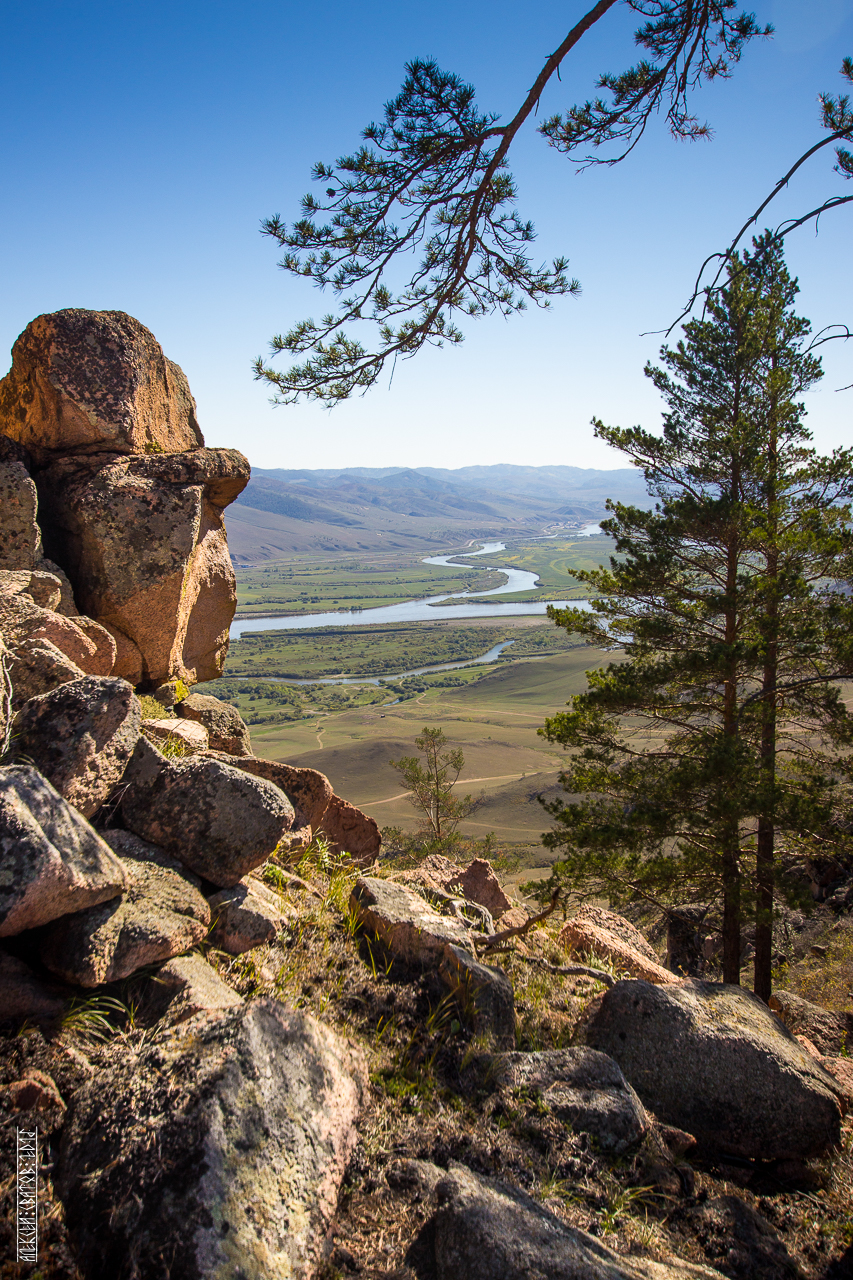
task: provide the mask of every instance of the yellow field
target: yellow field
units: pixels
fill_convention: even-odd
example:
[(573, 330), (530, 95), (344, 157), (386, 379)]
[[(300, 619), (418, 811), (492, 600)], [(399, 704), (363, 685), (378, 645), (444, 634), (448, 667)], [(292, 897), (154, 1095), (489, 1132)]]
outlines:
[(535, 796), (542, 791), (556, 794), (562, 753), (536, 734), (546, 717), (562, 709), (569, 697), (585, 687), (584, 671), (612, 659), (597, 649), (579, 648), (562, 655), (504, 665), (469, 687), (430, 690), (397, 706), (360, 708), (293, 724), (253, 728), (252, 741), (257, 754), (320, 770), (329, 776), (337, 792), (373, 816), (381, 826), (416, 827), (416, 816), (389, 761), (414, 752), (414, 736), (425, 726), (441, 726), (449, 740), (463, 749), (466, 761), (459, 787), (481, 801), (461, 829), (473, 837), (493, 830), (499, 842), (536, 841), (549, 824)]

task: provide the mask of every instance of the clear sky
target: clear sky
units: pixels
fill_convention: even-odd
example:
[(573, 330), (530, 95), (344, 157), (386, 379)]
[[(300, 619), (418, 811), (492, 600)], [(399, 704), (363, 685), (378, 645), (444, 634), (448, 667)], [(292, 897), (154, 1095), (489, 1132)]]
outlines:
[[(315, 160), (331, 160), (357, 146), (360, 131), (399, 88), (407, 58), (429, 56), (477, 86), (479, 107), (511, 117), (546, 57), (588, 6), (588, 1), (433, 0), (427, 5), (374, 0), (269, 6), (226, 0), (152, 0), (128, 6), (111, 0), (48, 0), (29, 7), (6, 0), (0, 54), (0, 288), (0, 351), (5, 352), (33, 316), (69, 306), (128, 311), (149, 327), (189, 376), (208, 444), (239, 446), (258, 467), (462, 466), (489, 461), (615, 467), (624, 461), (591, 438), (590, 417), (656, 427), (661, 405), (641, 370), (662, 339), (641, 334), (664, 327), (678, 315), (702, 258), (725, 242), (798, 155), (819, 136), (817, 93), (841, 90), (840, 62), (853, 52), (853, 0), (752, 0), (756, 16), (777, 26), (775, 39), (750, 46), (733, 79), (702, 91), (696, 107), (715, 127), (714, 142), (674, 143), (659, 122), (625, 164), (579, 175), (528, 126), (509, 157), (520, 188), (519, 211), (536, 222), (542, 260), (565, 252), (584, 289), (580, 299), (556, 299), (551, 312), (469, 323), (461, 348), (423, 353), (366, 396), (328, 412), (317, 405), (273, 409), (249, 367), (273, 334), (328, 308), (312, 288), (276, 269), (277, 247), (258, 233), (262, 216), (295, 217)], [(802, 284), (800, 311), (816, 325), (853, 321), (853, 218), (852, 205), (789, 239), (788, 262)], [(576, 48), (540, 106), (543, 117), (592, 94), (596, 75), (630, 65), (636, 16), (620, 5)], [(849, 442), (853, 393), (834, 390), (853, 381), (853, 341), (825, 347), (827, 377), (809, 399), (810, 423), (820, 448)], [(833, 173), (830, 153), (823, 152), (777, 205), (773, 221), (853, 189)]]

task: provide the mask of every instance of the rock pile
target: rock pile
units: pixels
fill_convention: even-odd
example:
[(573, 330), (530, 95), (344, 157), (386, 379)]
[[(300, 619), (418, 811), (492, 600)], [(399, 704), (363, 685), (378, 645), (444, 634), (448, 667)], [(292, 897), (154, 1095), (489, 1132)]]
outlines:
[[(236, 450), (205, 449), (187, 380), (146, 329), (124, 313), (69, 310), (35, 320), (14, 345), (12, 370), (0, 384), (0, 934), (0, 1017), (52, 1027), (80, 1006), (81, 995), (149, 974), (139, 1015), (170, 1030), (141, 1058), (131, 1057), (76, 1092), (70, 1115), (51, 1075), (37, 1072), (9, 1085), (0, 1106), (52, 1116), (53, 1128), (65, 1124), (60, 1185), (85, 1275), (120, 1274), (132, 1253), (135, 1275), (206, 1275), (248, 1267), (252, 1275), (312, 1275), (322, 1258), (367, 1081), (360, 1055), (326, 1027), (273, 1001), (245, 1003), (193, 949), (203, 942), (234, 956), (274, 940), (288, 916), (278, 896), (250, 875), (273, 855), (284, 862), (325, 830), (333, 847), (370, 866), (380, 848), (377, 824), (338, 797), (320, 773), (254, 760), (247, 728), (233, 707), (180, 687), (221, 675), (236, 598), (221, 512), (248, 482), (248, 463)], [(163, 717), (143, 721), (140, 692), (156, 693)], [(270, 1218), (262, 1225), (253, 1207), (258, 1193)], [(176, 1080), (186, 1081), (176, 1108)]]
[[(7, 610), (0, 618), (0, 628), (12, 648), (31, 648), (27, 640), (53, 646), (78, 668), (65, 674), (117, 675), (153, 687), (178, 676), (192, 683), (220, 675), (236, 596), (221, 513), (249, 482), (249, 463), (235, 450), (205, 449), (186, 377), (142, 324), (123, 313), (70, 309), (33, 320), (14, 345), (12, 370), (0, 383), (0, 493), (11, 498), (0, 503), (1, 568), (55, 576), (56, 598), (38, 600), (27, 587), (32, 603), (11, 623)], [(31, 679), (41, 678), (40, 693), (49, 688), (56, 655), (46, 648)], [(88, 647), (74, 636), (75, 627), (91, 640)]]

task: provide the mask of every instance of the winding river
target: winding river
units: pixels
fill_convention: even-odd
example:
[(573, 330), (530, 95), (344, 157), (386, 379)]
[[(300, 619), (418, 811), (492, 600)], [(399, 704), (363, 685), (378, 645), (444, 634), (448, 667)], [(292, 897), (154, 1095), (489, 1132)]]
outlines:
[[(489, 591), (448, 593), (419, 600), (351, 612), (334, 611), (290, 616), (256, 617), (235, 619), (229, 632), (232, 640), (247, 632), (268, 631), (279, 629), (312, 629), (324, 627), (359, 626), (371, 624), (384, 625), (397, 622), (456, 620), (470, 618), (544, 615), (549, 604), (543, 602), (501, 604), (494, 602), (436, 608), (439, 603), (448, 600), (485, 598), (535, 589), (538, 579), (535, 573), (501, 566), (483, 566), (496, 569), (507, 575), (508, 582)], [(505, 549), (504, 542), (485, 543), (480, 551), (424, 558), (424, 563), (445, 566), (485, 555), (495, 554)], [(569, 603), (581, 608), (588, 608), (586, 601), (551, 601), (557, 606)]]

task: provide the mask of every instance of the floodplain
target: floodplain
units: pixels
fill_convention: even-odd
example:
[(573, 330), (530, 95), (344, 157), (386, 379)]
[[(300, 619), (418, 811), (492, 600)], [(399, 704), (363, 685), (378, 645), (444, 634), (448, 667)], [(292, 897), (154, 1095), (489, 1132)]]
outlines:
[(539, 800), (559, 795), (562, 752), (538, 734), (543, 722), (586, 686), (585, 671), (619, 658), (588, 646), (541, 615), (453, 619), (453, 608), (437, 607), (435, 621), (372, 625), (365, 623), (310, 628), (310, 614), (332, 610), (353, 611), (456, 591), (487, 591), (507, 580), (500, 566), (537, 574), (533, 590), (500, 595), (499, 602), (539, 602), (582, 597), (586, 590), (570, 577), (570, 569), (595, 567), (607, 558), (613, 544), (603, 536), (568, 538), (523, 540), (476, 560), (477, 545), (448, 552), (449, 565), (427, 565), (418, 556), (375, 554), (326, 560), (299, 557), (238, 570), (238, 617), (305, 616), (306, 629), (246, 631), (231, 644), (224, 677), (209, 689), (236, 705), (250, 726), (255, 750), (262, 756), (324, 771), (337, 791), (377, 820), (380, 826), (414, 830), (419, 819), (391, 762), (414, 751), (414, 737), (426, 726), (440, 726), (466, 759), (457, 789), (475, 799), (475, 808), (460, 828), (464, 836), (477, 839), (494, 832), (497, 856), (522, 879), (544, 875), (553, 857), (539, 843), (550, 821)]

